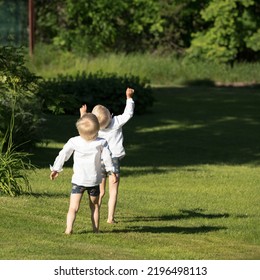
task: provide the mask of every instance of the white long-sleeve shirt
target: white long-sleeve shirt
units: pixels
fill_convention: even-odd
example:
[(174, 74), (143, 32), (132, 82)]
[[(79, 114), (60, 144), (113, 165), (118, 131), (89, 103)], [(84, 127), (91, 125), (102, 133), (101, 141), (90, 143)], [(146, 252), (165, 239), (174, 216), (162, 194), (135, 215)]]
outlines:
[(101, 156), (102, 158), (107, 172), (114, 172), (114, 167), (112, 162), (111, 153), (109, 149), (108, 144), (106, 140), (98, 137), (96, 140), (91, 141), (87, 141), (80, 136), (76, 136), (69, 139), (62, 149), (56, 159), (50, 170), (60, 172), (64, 164), (71, 156), (74, 152), (73, 159), (73, 170), (72, 183), (82, 186), (88, 187), (98, 185), (102, 182), (101, 168)]
[(122, 128), (125, 123), (130, 119), (131, 119), (134, 113), (134, 102), (132, 98), (128, 98), (127, 100), (126, 98), (126, 105), (123, 114), (112, 117), (111, 123), (110, 124), (107, 128), (99, 130), (99, 137), (106, 139), (109, 145), (109, 149), (111, 150), (112, 156), (113, 157), (117, 157), (122, 158), (125, 154), (125, 150), (123, 144), (123, 137)]

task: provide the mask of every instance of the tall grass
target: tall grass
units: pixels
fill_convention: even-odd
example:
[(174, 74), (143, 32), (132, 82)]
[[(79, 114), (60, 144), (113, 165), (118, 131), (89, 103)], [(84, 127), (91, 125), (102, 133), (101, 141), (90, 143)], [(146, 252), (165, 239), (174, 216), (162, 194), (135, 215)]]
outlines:
[(29, 159), (30, 154), (26, 152), (19, 151), (22, 145), (18, 146), (13, 143), (13, 132), (15, 119), (14, 115), (16, 100), (13, 96), (12, 105), (12, 111), (11, 116), (10, 123), (7, 130), (5, 134), (0, 141), (0, 193), (7, 194), (13, 197), (13, 196), (20, 195), (25, 192), (31, 192), (31, 187), (30, 182), (28, 178), (28, 170), (34, 168)]
[(143, 54), (108, 54), (96, 57), (91, 57), (82, 55), (78, 56), (75, 54), (58, 50), (45, 46), (36, 46), (35, 53), (33, 59), (29, 59), (28, 64), (32, 71), (46, 78), (56, 77), (58, 73), (75, 75), (77, 72), (86, 71), (86, 73), (95, 72), (102, 70), (103, 72), (116, 73), (120, 75), (128, 74), (132, 74), (140, 77), (149, 79), (152, 85), (162, 85), (166, 86), (175, 85), (181, 86), (194, 83), (197, 84), (222, 84), (239, 83), (243, 84), (260, 83), (260, 78), (258, 74), (260, 70), (260, 63), (237, 63), (232, 67), (228, 65), (220, 65), (207, 62), (187, 62), (173, 55)]

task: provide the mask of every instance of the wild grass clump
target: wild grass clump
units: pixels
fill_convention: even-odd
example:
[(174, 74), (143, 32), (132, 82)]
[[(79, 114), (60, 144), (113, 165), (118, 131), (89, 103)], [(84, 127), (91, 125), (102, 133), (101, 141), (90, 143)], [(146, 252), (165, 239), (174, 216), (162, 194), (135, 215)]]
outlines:
[(20, 151), (18, 149), (19, 147), (15, 146), (12, 139), (14, 123), (14, 114), (13, 112), (11, 119), (9, 128), (6, 134), (1, 141), (0, 146), (0, 193), (6, 194), (12, 196), (20, 195), (26, 191), (31, 193), (31, 186), (28, 177), (28, 170), (36, 168), (30, 163), (29, 158), (30, 154), (26, 152)]
[(12, 144), (8, 145), (7, 150), (3, 151), (3, 146), (1, 143), (0, 150), (0, 193), (3, 193), (12, 196), (20, 195), (26, 191), (31, 193), (31, 187), (27, 174), (28, 176), (27, 170), (32, 169), (33, 165), (29, 161), (27, 162), (28, 158), (30, 154), (29, 153), (21, 152), (17, 151)]

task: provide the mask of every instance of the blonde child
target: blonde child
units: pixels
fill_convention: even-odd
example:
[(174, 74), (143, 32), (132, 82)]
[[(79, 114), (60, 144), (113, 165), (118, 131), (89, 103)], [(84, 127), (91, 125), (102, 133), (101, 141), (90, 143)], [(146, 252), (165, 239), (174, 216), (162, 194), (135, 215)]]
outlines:
[(56, 158), (51, 170), (50, 179), (53, 180), (57, 177), (62, 170), (64, 164), (71, 156), (73, 153), (73, 164), (72, 189), (70, 197), (70, 203), (67, 215), (67, 226), (64, 234), (71, 234), (73, 231), (73, 225), (76, 218), (76, 214), (79, 210), (80, 202), (85, 191), (88, 191), (89, 200), (89, 204), (91, 212), (91, 219), (93, 230), (93, 232), (98, 233), (99, 229), (99, 198), (100, 190), (99, 185), (102, 180), (101, 157), (107, 173), (109, 173), (111, 182), (116, 183), (117, 179), (112, 161), (111, 154), (106, 140), (98, 137), (98, 132), (100, 127), (97, 117), (91, 113), (86, 113), (75, 123), (80, 136), (77, 136), (70, 138)]
[[(126, 90), (126, 105), (123, 114), (111, 117), (111, 114), (107, 108), (101, 105), (97, 105), (93, 108), (92, 113), (96, 115), (98, 119), (100, 125), (99, 136), (107, 140), (110, 151), (111, 149), (113, 163), (115, 167), (115, 172), (117, 176), (117, 181), (116, 181), (109, 177), (109, 193), (108, 210), (108, 214), (107, 223), (115, 223), (115, 213), (118, 195), (119, 184), (120, 178), (120, 161), (125, 155), (125, 150), (123, 144), (123, 134), (122, 129), (123, 125), (127, 123), (132, 117), (134, 113), (134, 101), (133, 99), (134, 89), (128, 88)], [(102, 181), (100, 185), (100, 191), (99, 204), (101, 207), (102, 199), (105, 195), (106, 177), (107, 175), (103, 167), (103, 177)], [(83, 105), (80, 110), (81, 117), (87, 112), (87, 106)]]

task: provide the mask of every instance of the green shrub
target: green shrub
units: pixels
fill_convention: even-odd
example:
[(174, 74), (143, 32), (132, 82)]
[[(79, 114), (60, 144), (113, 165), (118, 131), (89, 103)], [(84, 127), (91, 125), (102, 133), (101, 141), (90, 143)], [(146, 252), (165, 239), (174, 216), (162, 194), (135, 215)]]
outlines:
[(31, 73), (25, 65), (23, 50), (22, 48), (11, 46), (0, 46), (0, 140), (3, 139), (6, 132), (9, 128), (10, 120), (13, 112), (15, 118), (14, 126), (12, 130), (12, 136), (15, 146), (20, 146), (23, 142), (31, 145), (40, 139), (39, 130), (41, 123), (42, 125), (43, 120), (41, 112), (41, 104), (37, 96), (38, 86), (40, 78)]
[(135, 110), (135, 114), (144, 114), (153, 104), (154, 100), (151, 87), (149, 86), (148, 81), (144, 79), (142, 80), (136, 76), (118, 76), (117, 74), (100, 72), (87, 74), (83, 71), (75, 76), (65, 75), (60, 75), (56, 78), (45, 80), (41, 85), (40, 96), (43, 101), (44, 107), (46, 110), (57, 114), (65, 113), (70, 114), (78, 114), (82, 104), (87, 104), (89, 112), (96, 104), (101, 104), (107, 107), (113, 114), (120, 114), (124, 108), (126, 96), (125, 93), (127, 87), (131, 87), (135, 89), (135, 93), (134, 97), (136, 105)]

